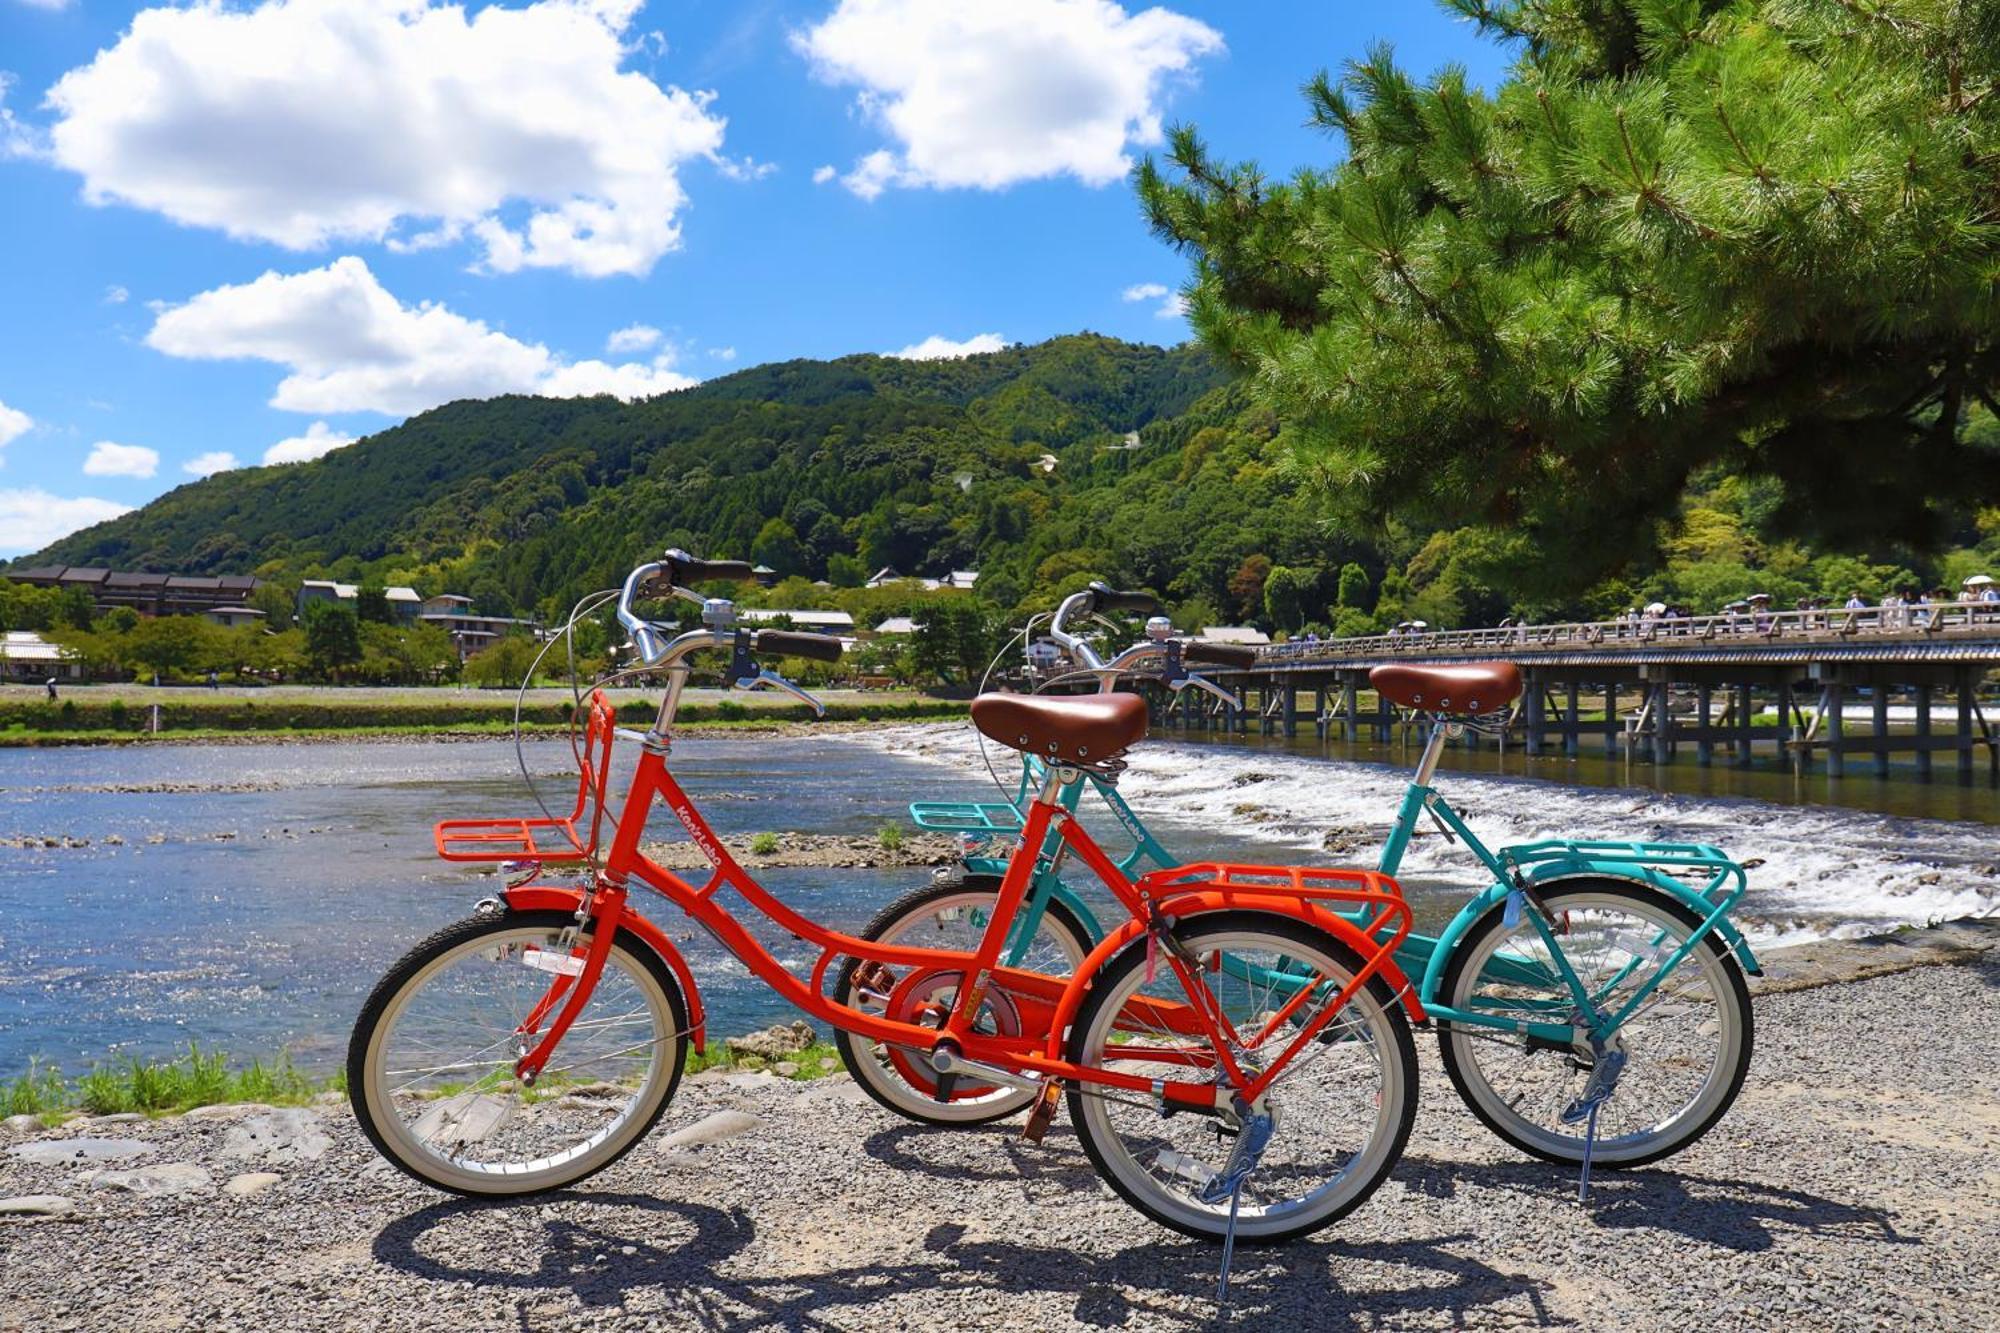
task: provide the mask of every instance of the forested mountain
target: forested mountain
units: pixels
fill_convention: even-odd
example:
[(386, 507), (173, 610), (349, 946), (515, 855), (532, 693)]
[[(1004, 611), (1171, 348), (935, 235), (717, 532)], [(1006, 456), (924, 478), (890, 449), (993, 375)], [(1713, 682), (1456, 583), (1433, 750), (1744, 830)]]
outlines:
[[(557, 614), (583, 592), (614, 584), (633, 563), (668, 546), (765, 562), (786, 575), (851, 587), (885, 564), (909, 575), (978, 568), (981, 598), (1003, 611), (1038, 607), (1092, 575), (1164, 593), (1184, 624), (1253, 620), (1284, 630), (1311, 624), (1358, 633), (1407, 615), (1441, 624), (1488, 623), (1505, 614), (1614, 613), (1638, 595), (1706, 603), (1755, 591), (1835, 597), (1957, 577), (2000, 554), (2000, 512), (1983, 515), (1942, 559), (1922, 563), (1896, 549), (1825, 554), (1770, 536), (1776, 484), (1714, 475), (1697, 478), (1675, 519), (1661, 524), (1651, 558), (1557, 600), (1523, 601), (1529, 581), (1512, 582), (1504, 542), (1490, 529), (1425, 529), (1389, 517), (1367, 527), (1328, 525), (1311, 488), (1300, 485), (1275, 418), (1195, 346), (1167, 349), (1081, 335), (959, 360), (919, 362), (868, 356), (764, 365), (644, 402), (511, 397), (443, 406), (310, 463), (225, 472), (181, 487), (137, 511), (74, 535), (16, 564), (72, 563), (202, 573), (258, 573), (283, 583), (319, 576), (471, 593), (484, 611)], [(770, 595), (792, 606), (835, 596), (799, 581)], [(856, 613), (888, 611), (888, 599), (872, 599)]]

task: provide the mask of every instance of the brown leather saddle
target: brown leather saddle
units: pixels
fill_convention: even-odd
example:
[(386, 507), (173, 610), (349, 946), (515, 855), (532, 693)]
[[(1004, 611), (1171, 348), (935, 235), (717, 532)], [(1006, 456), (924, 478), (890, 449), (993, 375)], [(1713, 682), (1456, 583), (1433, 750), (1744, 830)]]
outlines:
[(1467, 717), (1479, 717), (1502, 711), (1522, 693), (1523, 683), (1519, 668), (1506, 661), (1426, 666), (1396, 663), (1375, 667), (1369, 673), (1370, 685), (1396, 705), (1421, 711)]
[(971, 703), (971, 717), (976, 729), (992, 740), (1057, 765), (1111, 773), (1122, 766), (1122, 754), (1146, 735), (1149, 713), (1144, 698), (1130, 693), (1059, 697), (990, 693), (979, 696)]

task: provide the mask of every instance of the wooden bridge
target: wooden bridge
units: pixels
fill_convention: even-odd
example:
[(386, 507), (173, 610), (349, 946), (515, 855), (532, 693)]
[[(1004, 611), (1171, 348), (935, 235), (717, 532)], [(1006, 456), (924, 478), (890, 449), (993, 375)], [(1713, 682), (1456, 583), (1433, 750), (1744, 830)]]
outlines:
[[(1426, 632), (1280, 644), (1261, 650), (1256, 667), (1215, 676), (1245, 698), (1240, 710), (1187, 690), (1158, 719), (1169, 726), (1246, 731), (1253, 716), (1262, 731), (1293, 736), (1308, 724), (1322, 737), (1390, 739), (1404, 719), (1367, 687), (1367, 670), (1388, 661), (1513, 660), (1522, 670), (1527, 686), (1512, 712), (1483, 743), (1524, 745), (1528, 753), (1577, 755), (1586, 742), (1601, 743), (1606, 754), (1666, 764), (1688, 743), (1702, 764), (1713, 764), (1718, 749), (1733, 763), (1748, 765), (1760, 746), (1804, 769), (1823, 759), (1828, 776), (1844, 776), (1852, 756), (1871, 760), (1874, 773), (1887, 775), (1891, 754), (1912, 754), (1918, 775), (1931, 776), (1935, 755), (1947, 755), (1962, 782), (1971, 782), (1981, 750), (1989, 773), (2000, 780), (2000, 740), (1980, 693), (1989, 673), (2000, 667), (2000, 604), (1952, 602), (1930, 607), (1772, 612)], [(1848, 714), (1857, 703), (1868, 707), (1865, 726)], [(1904, 698), (1891, 720), (1892, 695)]]

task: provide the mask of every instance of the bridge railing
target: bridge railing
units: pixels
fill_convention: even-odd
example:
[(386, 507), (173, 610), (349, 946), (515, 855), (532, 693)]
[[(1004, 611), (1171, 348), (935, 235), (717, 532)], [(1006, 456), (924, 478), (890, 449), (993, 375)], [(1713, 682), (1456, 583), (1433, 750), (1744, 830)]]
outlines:
[(1328, 656), (1401, 658), (1424, 654), (1490, 652), (1501, 655), (1551, 650), (1746, 645), (1888, 639), (1921, 642), (1946, 637), (2000, 635), (2000, 603), (1951, 601), (1922, 606), (1746, 612), (1451, 630), (1432, 630), (1275, 644), (1257, 649), (1261, 661), (1279, 662)]

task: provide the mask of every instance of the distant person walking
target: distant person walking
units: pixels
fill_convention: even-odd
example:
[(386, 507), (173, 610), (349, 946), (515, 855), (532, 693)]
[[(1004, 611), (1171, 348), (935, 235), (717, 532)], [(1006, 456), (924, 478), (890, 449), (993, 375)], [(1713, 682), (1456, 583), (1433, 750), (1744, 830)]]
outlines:
[(53, 702), (59, 700), (57, 678), (52, 676), (46, 680), (45, 685), (48, 700)]

